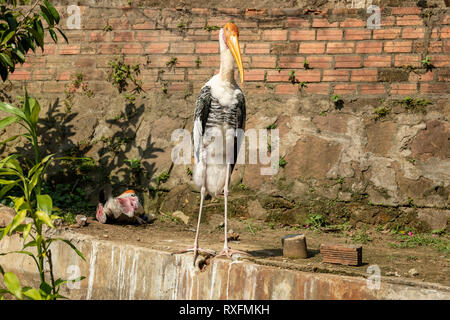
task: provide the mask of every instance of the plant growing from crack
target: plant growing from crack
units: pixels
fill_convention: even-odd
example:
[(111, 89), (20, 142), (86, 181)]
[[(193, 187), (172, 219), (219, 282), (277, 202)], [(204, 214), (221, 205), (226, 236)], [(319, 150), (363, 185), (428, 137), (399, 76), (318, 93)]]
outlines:
[(203, 28), (203, 29), (209, 32), (217, 30), (221, 30), (219, 29), (221, 28), (216, 25), (211, 26), (207, 25)]
[(169, 61), (166, 62), (166, 67), (168, 67), (170, 71), (171, 70), (175, 67), (176, 67), (177, 62), (178, 64), (178, 59), (176, 57), (172, 57)]
[(137, 77), (140, 73), (140, 68), (139, 64), (133, 65), (125, 64), (123, 55), (122, 57), (117, 57), (113, 60), (109, 62), (110, 69), (109, 80), (118, 90), (120, 94), (125, 91), (129, 85), (129, 82), (135, 86), (131, 91), (132, 92), (140, 93), (143, 89), (142, 88), (142, 81), (137, 79)]

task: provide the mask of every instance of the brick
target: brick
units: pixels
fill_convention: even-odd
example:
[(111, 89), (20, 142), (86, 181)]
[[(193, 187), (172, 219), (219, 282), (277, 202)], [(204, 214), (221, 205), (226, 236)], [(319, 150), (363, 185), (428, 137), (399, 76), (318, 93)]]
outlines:
[(314, 83), (310, 84), (307, 84), (309, 85), (305, 88), (304, 89), (306, 92), (315, 94), (328, 95), (329, 93), (329, 91), (330, 85), (325, 83)]
[(273, 55), (293, 55), (297, 54), (298, 50), (298, 43), (273, 43), (271, 47), (271, 49), (270, 53)]
[(396, 67), (407, 66), (420, 67), (421, 65), (421, 56), (419, 55), (395, 55), (394, 60), (394, 66)]
[(270, 44), (268, 43), (247, 43), (245, 49), (245, 54), (269, 54), (270, 52)]
[[(320, 70), (309, 70), (295, 69), (296, 78), (298, 81), (309, 82), (320, 82)], [(292, 70), (282, 70), (279, 72), (275, 70), (267, 70), (267, 82), (289, 82), (289, 75)]]
[(74, 66), (77, 68), (85, 69), (86, 68), (94, 68), (96, 64), (96, 60), (95, 56), (79, 56), (74, 58)]
[(411, 52), (412, 46), (412, 41), (385, 41), (384, 44), (384, 52), (393, 53), (404, 53)]
[(363, 94), (374, 95), (383, 94), (385, 93), (385, 89), (383, 85), (381, 84), (364, 84), (360, 85), (360, 92)]
[(69, 44), (61, 44), (59, 47), (59, 54), (62, 55), (75, 55), (80, 53), (80, 45), (78, 44), (71, 45)]
[[(434, 53), (438, 53), (442, 52), (443, 41), (430, 41), (429, 44), (428, 51)], [(448, 48), (446, 48), (445, 52), (448, 52)]]
[[(443, 69), (438, 71), (438, 81), (443, 82), (450, 82), (450, 69)], [(432, 72), (427, 72), (430, 73)]]
[(418, 92), (416, 83), (394, 83), (392, 84), (391, 85), (391, 89), (390, 94), (399, 95), (403, 95), (414, 94)]
[(292, 41), (298, 41), (315, 40), (315, 30), (290, 30), (289, 35), (289, 39)]
[(355, 44), (353, 43), (355, 42), (328, 42), (326, 52), (329, 54), (338, 54), (353, 53)]
[(428, 83), (422, 83), (420, 86), (420, 93), (425, 94), (448, 94), (450, 88), (449, 87), (448, 83), (432, 83), (434, 84)]
[(286, 27), (291, 28), (309, 28), (310, 26), (310, 22), (308, 19), (304, 19), (295, 17), (288, 17), (286, 23)]
[(313, 19), (312, 27), (315, 28), (331, 28), (338, 27), (338, 22), (334, 22), (330, 23), (327, 19), (319, 19), (315, 18), (317, 19)]
[(120, 46), (116, 44), (99, 44), (98, 46), (97, 53), (100, 54), (119, 54), (120, 52)]
[(402, 31), (402, 38), (405, 39), (420, 39), (424, 38), (425, 30), (424, 28), (403, 28)]
[(440, 21), (440, 24), (446, 25), (450, 24), (450, 14), (446, 13), (448, 14), (443, 15)]
[(317, 40), (342, 40), (343, 32), (341, 29), (321, 29), (317, 30)]
[(382, 51), (382, 43), (378, 41), (373, 41), (369, 42), (358, 42), (356, 45), (356, 53), (381, 53)]
[[(308, 63), (311, 68), (317, 68), (322, 69), (331, 68), (332, 62), (332, 57), (326, 56), (308, 56), (307, 59)], [(302, 64), (303, 66), (303, 61)]]
[(371, 37), (371, 30), (363, 29), (345, 29), (344, 35), (344, 39), (347, 40), (369, 40)]
[(335, 68), (360, 68), (361, 66), (361, 56), (357, 55), (353, 55), (355, 56), (335, 56)]
[(366, 67), (390, 67), (391, 65), (391, 56), (384, 56), (372, 55), (364, 58), (363, 66)]
[(71, 78), (71, 72), (69, 71), (58, 71), (56, 78), (57, 81), (69, 81)]
[(30, 71), (22, 70), (15, 70), (14, 73), (10, 74), (8, 77), (9, 80), (31, 80), (31, 73)]
[(346, 84), (336, 84), (334, 88), (334, 94), (351, 94), (356, 93), (357, 89), (357, 85), (355, 84), (350, 84), (344, 83)]
[(328, 263), (349, 265), (358, 266), (362, 264), (362, 247), (360, 246), (354, 247), (356, 246), (345, 246), (329, 245), (321, 244), (320, 248), (320, 252), (323, 257), (323, 262)]
[[(261, 38), (261, 30), (253, 29), (245, 29), (240, 31), (239, 36), (240, 41), (259, 41)], [(211, 40), (213, 36), (214, 35), (211, 35)], [(216, 39), (218, 38), (217, 36)]]
[(443, 39), (449, 39), (450, 37), (450, 27), (443, 27), (445, 28), (441, 28), (440, 33), (440, 37)]
[(349, 77), (349, 72), (345, 70), (324, 70), (323, 73), (322, 81), (326, 82), (335, 81), (348, 81)]
[(384, 28), (380, 29), (374, 29), (373, 32), (373, 38), (374, 40), (378, 40), (385, 39), (390, 40), (398, 38), (400, 36), (401, 30), (400, 28)]
[(280, 57), (278, 63), (279, 67), (289, 69), (299, 69), (303, 68), (303, 66), (305, 59), (301, 57)]
[(419, 41), (414, 41), (412, 47), (412, 53), (424, 53), (425, 51), (425, 44), (423, 40), (417, 40)]
[(377, 70), (369, 69), (362, 69), (358, 70), (352, 70), (351, 73), (351, 81), (354, 82), (375, 82), (379, 79), (377, 79), (377, 75), (378, 71)]
[(251, 59), (251, 67), (254, 68), (275, 68), (276, 66), (276, 57), (262, 56), (252, 56)]
[(159, 37), (159, 31), (155, 30), (150, 30), (146, 31), (136, 31), (135, 34), (135, 40), (141, 42), (149, 42), (158, 41)]
[(132, 29), (137, 30), (144, 30), (155, 29), (156, 25), (154, 21), (148, 21), (148, 20), (141, 23), (136, 23), (132, 25)]
[(287, 30), (264, 30), (262, 34), (262, 40), (271, 41), (283, 41), (287, 40)]
[(169, 43), (163, 42), (157, 43), (159, 42), (154, 42), (145, 47), (145, 53), (168, 53)]
[(431, 64), (436, 67), (438, 68), (443, 67), (450, 67), (450, 55), (431, 55), (430, 58)]
[(265, 70), (261, 69), (252, 69), (245, 72), (245, 80), (248, 81), (263, 81), (264, 79)]
[(200, 58), (202, 62), (201, 65), (203, 67), (218, 67), (220, 64), (220, 56), (218, 55), (215, 55), (211, 56), (201, 56)]
[[(123, 17), (119, 18), (110, 18), (108, 23), (111, 25), (112, 29), (115, 30), (128, 30), (130, 29), (130, 25), (127, 17)], [(100, 18), (99, 20), (101, 20)]]
[(198, 44), (197, 42), (196, 53), (219, 53), (219, 42), (199, 42)]
[(184, 80), (185, 76), (185, 74), (184, 69), (182, 69), (174, 68), (173, 70), (169, 71), (167, 71), (161, 74), (160, 77), (162, 80), (171, 81), (180, 81)]
[(343, 27), (348, 28), (346, 27), (352, 28), (365, 27), (367, 22), (364, 20), (359, 19), (355, 18), (346, 18), (344, 21), (340, 22), (340, 27), (343, 28)]
[(408, 81), (413, 82), (429, 82), (434, 80), (434, 76), (435, 72), (433, 71), (428, 71), (423, 74), (419, 74), (414, 72), (410, 72)]
[(381, 26), (382, 28), (392, 26), (396, 25), (395, 24), (395, 16), (383, 16), (381, 20)]
[(422, 26), (423, 24), (423, 19), (416, 15), (406, 15), (404, 16), (400, 16), (396, 18), (396, 25), (401, 26)]
[(228, 15), (237, 15), (241, 13), (241, 10), (237, 8), (217, 8), (217, 10), (220, 14), (221, 13)]
[[(190, 55), (186, 55), (184, 56), (177, 56), (177, 67), (182, 68), (187, 68), (196, 67), (196, 64), (197, 56)], [(207, 60), (206, 57), (201, 57), (202, 63), (203, 65), (203, 60)], [(244, 65), (244, 69), (246, 67), (245, 62), (246, 61), (244, 57), (243, 61)], [(219, 62), (218, 62), (214, 65), (216, 66), (219, 66)], [(219, 59), (218, 61), (220, 61), (220, 59), (219, 55), (217, 58)]]
[(432, 29), (431, 36), (430, 35), (431, 39), (437, 39), (439, 38), (440, 40), (440, 34), (439, 36), (440, 30), (438, 27), (435, 27)]
[(122, 53), (125, 54), (141, 54), (143, 53), (143, 49), (141, 44), (139, 43), (133, 43), (129, 44), (126, 44), (122, 45)]
[(91, 42), (97, 42), (95, 43), (101, 42), (110, 41), (110, 32), (90, 32), (88, 36), (88, 41)]
[(179, 43), (171, 43), (169, 52), (172, 53), (194, 53), (194, 51), (195, 43), (191, 42), (183, 42)]
[(396, 15), (419, 15), (421, 12), (420, 8), (416, 7), (392, 7), (391, 10), (391, 14)]
[(193, 14), (204, 15), (209, 15), (209, 9), (207, 8), (192, 8), (191, 11)]
[(183, 35), (182, 37), (179, 33), (178, 35), (178, 31), (168, 30), (160, 30), (159, 33), (159, 40), (161, 41), (174, 42), (179, 41), (183, 41)]
[[(251, 16), (249, 17), (260, 16), (264, 16), (268, 15), (268, 9), (255, 9), (247, 8), (245, 11), (245, 16)], [(239, 10), (238, 8), (237, 10)]]
[(297, 85), (289, 84), (279, 84), (281, 85), (277, 85), (275, 89), (275, 93), (280, 94), (294, 94), (298, 92), (298, 90), (299, 90)]
[(42, 88), (42, 92), (47, 93), (63, 93), (65, 89), (65, 84), (62, 82), (50, 81), (46, 81), (45, 83), (44, 81)]
[(300, 42), (299, 53), (312, 54), (323, 54), (325, 51), (325, 43), (323, 42), (302, 42), (301, 44)]

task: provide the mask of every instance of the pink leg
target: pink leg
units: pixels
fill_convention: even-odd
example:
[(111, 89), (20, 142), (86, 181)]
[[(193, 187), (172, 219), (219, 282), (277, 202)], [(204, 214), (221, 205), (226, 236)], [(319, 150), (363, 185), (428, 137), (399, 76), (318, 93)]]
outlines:
[(229, 163), (227, 166), (226, 181), (225, 180), (224, 194), (224, 208), (225, 206), (224, 215), (224, 233), (225, 231), (224, 238), (225, 238), (224, 243), (224, 248), (221, 253), (219, 253), (216, 257), (222, 256), (226, 256), (229, 258), (231, 258), (233, 254), (239, 253), (237, 254), (249, 255), (246, 253), (241, 251), (235, 250), (230, 249), (228, 245), (228, 226), (227, 219), (228, 221), (227, 212), (228, 205), (227, 207), (228, 199), (228, 188), (230, 171), (231, 167)]

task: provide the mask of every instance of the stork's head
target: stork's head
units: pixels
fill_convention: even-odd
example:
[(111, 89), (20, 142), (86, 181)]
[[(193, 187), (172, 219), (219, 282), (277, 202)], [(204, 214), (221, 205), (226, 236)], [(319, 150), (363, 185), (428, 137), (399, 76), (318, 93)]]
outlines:
[(239, 31), (237, 26), (233, 23), (229, 22), (229, 23), (225, 24), (223, 28), (220, 31), (220, 39), (226, 46), (222, 50), (229, 50), (233, 56), (236, 62), (240, 75), (240, 79), (242, 84), (244, 81), (244, 73), (241, 54), (240, 50), (239, 41)]
[(134, 190), (126, 190), (126, 191), (122, 193), (119, 197), (120, 198), (134, 197), (138, 198), (137, 197)]

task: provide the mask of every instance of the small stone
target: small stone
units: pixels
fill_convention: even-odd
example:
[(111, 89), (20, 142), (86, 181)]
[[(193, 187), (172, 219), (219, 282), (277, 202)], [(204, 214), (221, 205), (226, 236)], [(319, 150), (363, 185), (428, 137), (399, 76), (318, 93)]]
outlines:
[(83, 215), (77, 215), (76, 217), (76, 221), (79, 226), (82, 227), (86, 225), (87, 223), (87, 217)]
[(415, 276), (419, 275), (419, 272), (414, 268), (410, 269), (408, 272), (411, 276)]
[(3, 205), (0, 205), (0, 228), (3, 228), (9, 225), (12, 221), (16, 213), (14, 209), (8, 207)]
[(108, 238), (109, 236), (106, 234), (103, 235), (104, 238)]
[(189, 223), (189, 219), (191, 219), (181, 211), (176, 211), (172, 213), (172, 216), (177, 219), (182, 221), (183, 223), (187, 225)]

